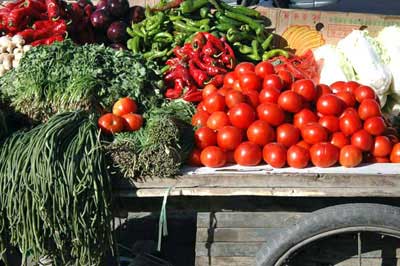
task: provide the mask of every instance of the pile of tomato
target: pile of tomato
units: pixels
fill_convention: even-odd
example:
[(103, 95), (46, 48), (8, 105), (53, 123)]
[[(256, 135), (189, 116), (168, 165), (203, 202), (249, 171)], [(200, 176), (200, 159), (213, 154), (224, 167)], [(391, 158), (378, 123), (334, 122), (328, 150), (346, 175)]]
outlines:
[(228, 163), (234, 163), (246, 166), (254, 166), (264, 162), (276, 168), (287, 167), (303, 168), (312, 165), (320, 167), (330, 167), (338, 164), (347, 167), (354, 167), (363, 162), (400, 162), (400, 145), (397, 133), (382, 116), (379, 102), (372, 88), (353, 82), (336, 82), (330, 85), (316, 84), (307, 79), (294, 80), (292, 74), (285, 70), (276, 70), (270, 62), (262, 62), (257, 65), (245, 62), (238, 65), (233, 72), (228, 73), (225, 77), (223, 87), (217, 88), (210, 84), (203, 89), (203, 100), (199, 104), (196, 112), (192, 119), (192, 124), (196, 127), (195, 136), (196, 147), (189, 157), (189, 164), (198, 166), (221, 167)]

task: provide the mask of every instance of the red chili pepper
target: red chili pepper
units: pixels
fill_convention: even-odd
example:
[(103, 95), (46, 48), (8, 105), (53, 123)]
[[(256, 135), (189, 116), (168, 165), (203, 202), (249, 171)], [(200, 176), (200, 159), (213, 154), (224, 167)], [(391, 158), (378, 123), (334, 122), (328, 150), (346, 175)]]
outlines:
[(14, 2), (10, 2), (4, 5), (4, 8), (6, 8), (10, 10), (10, 11), (15, 8), (17, 7), (21, 7), (24, 4), (25, 0), (21, 0)]
[(227, 73), (227, 70), (223, 68), (215, 66), (208, 66), (206, 70), (207, 74), (211, 76), (215, 76), (219, 74), (222, 74)]
[(84, 11), (87, 17), (90, 17), (92, 15), (93, 11), (93, 6), (90, 4), (86, 4), (85, 8), (84, 6)]
[(14, 8), (9, 14), (7, 22), (7, 25), (10, 31), (14, 31), (17, 30), (22, 21), (25, 17), (30, 16), (34, 9), (26, 7), (21, 7), (23, 8)]
[(192, 47), (194, 51), (199, 50), (201, 50), (206, 42), (206, 37), (205, 39), (204, 33), (200, 32), (193, 37), (192, 42)]
[(222, 60), (226, 67), (230, 69), (234, 69), (234, 68), (236, 64), (236, 59), (235, 54), (231, 46), (226, 42), (224, 42), (225, 53), (222, 57)]
[(183, 80), (179, 79), (177, 79), (174, 81), (175, 85), (174, 88), (170, 89), (167, 89), (166, 94), (165, 92), (165, 97), (169, 99), (175, 99), (181, 97), (182, 93), (184, 89), (184, 84)]
[(46, 6), (44, 3), (44, 2), (36, 0), (25, 0), (24, 4), (24, 7), (28, 7), (33, 9), (41, 13), (47, 11)]
[(202, 61), (201, 61), (200, 57), (198, 53), (196, 53), (192, 58), (192, 60), (197, 67), (204, 71), (206, 71), (206, 70), (209, 66), (210, 65), (206, 63)]
[(62, 42), (64, 40), (64, 36), (62, 35), (57, 35), (53, 36), (44, 40), (44, 44), (47, 45), (49, 45), (57, 41), (60, 42)]
[(200, 86), (204, 86), (204, 84), (209, 78), (206, 72), (202, 70), (197, 68), (193, 62), (194, 61), (189, 61), (189, 70), (190, 74), (196, 83)]
[(190, 75), (188, 69), (181, 65), (177, 65), (172, 71), (168, 71), (170, 72), (163, 78), (167, 81), (171, 81), (177, 79), (182, 79), (186, 82), (188, 82), (190, 79)]
[(202, 62), (207, 65), (213, 65), (213, 66), (218, 64), (218, 60), (214, 58), (209, 56), (203, 55), (201, 59)]
[(223, 74), (219, 74), (219, 75), (214, 76), (212, 79), (205, 83), (205, 85), (211, 84), (217, 87), (221, 87), (223, 84), (224, 80), (224, 76)]
[(202, 91), (201, 91), (196, 88), (197, 89), (190, 89), (184, 94), (183, 98), (185, 101), (192, 102), (200, 102), (202, 99)]
[(207, 43), (203, 46), (201, 50), (203, 54), (207, 55), (208, 56), (213, 56), (217, 54), (218, 53), (216, 48), (215, 48), (211, 42), (212, 41), (207, 41)]
[(220, 39), (219, 39), (210, 33), (205, 32), (203, 33), (208, 42), (211, 42), (212, 45), (220, 51), (217, 52), (223, 52), (224, 50), (224, 46)]
[(46, 8), (47, 8), (47, 12), (49, 19), (58, 19), (60, 15), (60, 9), (59, 4), (57, 0), (45, 0)]
[(34, 36), (35, 30), (31, 29), (26, 29), (22, 31), (17, 34), (22, 36), (21, 37), (26, 41), (24, 42), (29, 43), (33, 41), (34, 40)]
[(175, 57), (176, 58), (171, 58), (166, 61), (166, 64), (170, 66), (174, 66), (180, 64), (181, 64), (181, 60), (179, 58)]
[(50, 20), (40, 20), (42, 21), (37, 21), (33, 23), (32, 28), (36, 30), (42, 29), (45, 28), (53, 27), (54, 26), (54, 22)]

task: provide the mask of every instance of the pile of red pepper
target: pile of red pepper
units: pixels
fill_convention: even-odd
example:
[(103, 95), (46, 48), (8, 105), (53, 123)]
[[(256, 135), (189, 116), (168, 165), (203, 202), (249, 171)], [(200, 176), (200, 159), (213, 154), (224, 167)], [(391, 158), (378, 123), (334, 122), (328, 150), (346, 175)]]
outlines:
[(176, 57), (169, 59), (166, 63), (169, 68), (165, 74), (164, 79), (169, 89), (166, 91), (165, 96), (170, 99), (182, 98), (187, 101), (194, 102), (198, 102), (202, 100), (202, 93), (201, 89), (208, 84), (213, 84), (217, 87), (222, 87), (224, 76), (227, 72), (233, 70), (236, 63), (236, 59), (233, 50), (223, 38), (219, 39), (210, 33), (200, 32), (194, 36), (191, 43), (187, 43), (182, 47), (177, 47), (173, 50)]
[(70, 4), (61, 0), (19, 0), (4, 5), (0, 10), (0, 30), (3, 34), (13, 36), (18, 34), (22, 36), (26, 43), (34, 46), (43, 44), (48, 45), (56, 41), (62, 41), (66, 36), (68, 31), (74, 41), (83, 43), (90, 42), (94, 42), (94, 37), (93, 30), (90, 24), (90, 16), (93, 10), (93, 4), (89, 1), (77, 2)]

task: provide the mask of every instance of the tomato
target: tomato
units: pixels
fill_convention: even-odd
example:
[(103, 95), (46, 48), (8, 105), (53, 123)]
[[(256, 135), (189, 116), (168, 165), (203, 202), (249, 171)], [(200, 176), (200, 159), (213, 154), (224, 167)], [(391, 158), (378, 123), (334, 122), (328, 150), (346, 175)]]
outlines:
[(255, 72), (257, 75), (258, 76), (263, 79), (266, 75), (273, 74), (275, 74), (274, 66), (269, 62), (268, 61), (264, 61), (259, 63), (258, 63), (255, 68)]
[(259, 95), (257, 91), (253, 90), (251, 91), (244, 92), (245, 100), (245, 102), (251, 105), (252, 107), (257, 108), (257, 107), (259, 104)]
[(224, 166), (226, 164), (226, 160), (227, 160), (225, 152), (220, 148), (215, 146), (209, 146), (202, 150), (200, 157), (201, 161), (201, 162), (204, 166), (209, 167), (215, 168)]
[(267, 122), (271, 125), (274, 126), (278, 126), (282, 124), (284, 122), (285, 118), (285, 114), (283, 110), (276, 104), (272, 103), (262, 103), (264, 104), (260, 104), (257, 108), (257, 113), (260, 120), (263, 120)]
[(339, 122), (340, 130), (347, 136), (351, 135), (357, 131), (362, 128), (362, 123), (358, 115), (353, 112), (351, 112), (349, 111), (348, 113), (340, 117)]
[(343, 110), (345, 105), (343, 101), (333, 94), (325, 94), (320, 97), (317, 102), (317, 111), (323, 114), (324, 115), (337, 115), (341, 114)]
[(359, 148), (363, 151), (370, 151), (373, 146), (373, 137), (366, 131), (362, 129), (353, 134), (351, 138), (351, 144)]
[(189, 154), (187, 161), (188, 165), (193, 166), (203, 166), (203, 164), (201, 162), (201, 150), (195, 148), (195, 149), (191, 150), (193, 151)]
[(390, 155), (390, 161), (393, 163), (400, 163), (400, 143), (398, 143), (394, 145)]
[(332, 94), (332, 90), (331, 89), (328, 85), (322, 84), (318, 84), (316, 87), (317, 92), (317, 96), (316, 99), (320, 98), (323, 95), (328, 94)]
[(207, 127), (203, 127), (196, 130), (194, 135), (195, 139), (196, 146), (200, 149), (203, 149), (209, 146), (213, 146), (216, 145), (217, 141), (217, 134), (211, 129)]
[(308, 165), (310, 158), (309, 150), (306, 149), (297, 145), (293, 145), (288, 149), (287, 154), (287, 162), (290, 167), (299, 168), (304, 168)]
[(263, 146), (275, 140), (275, 130), (265, 121), (261, 120), (257, 120), (251, 124), (247, 130), (247, 136), (248, 140), (256, 144)]
[(346, 107), (354, 107), (356, 103), (356, 100), (353, 94), (347, 91), (341, 91), (336, 94), (336, 96), (344, 102)]
[(330, 87), (333, 93), (337, 93), (341, 91), (345, 91), (346, 83), (347, 82), (342, 81), (338, 81), (333, 83), (330, 85)]
[(230, 91), (232, 91), (232, 89), (225, 87), (220, 88), (217, 92), (219, 94), (223, 96), (224, 96)]
[(350, 144), (350, 139), (342, 132), (336, 132), (332, 134), (330, 143), (339, 148), (341, 148), (345, 146)]
[(112, 114), (119, 116), (122, 116), (129, 113), (136, 113), (137, 111), (137, 103), (133, 99), (129, 97), (119, 99), (113, 106)]
[(371, 152), (375, 157), (383, 157), (387, 156), (391, 153), (392, 149), (392, 144), (389, 138), (385, 136), (377, 136), (374, 141)]
[(207, 121), (207, 127), (211, 128), (209, 129), (217, 130), (222, 127), (229, 125), (230, 125), (230, 121), (228, 116), (225, 112), (219, 111), (212, 113), (209, 117)]
[(228, 150), (230, 151), (226, 151), (227, 163), (237, 164), (236, 163), (234, 157), (234, 150)]
[(142, 127), (143, 123), (143, 118), (141, 115), (137, 114), (130, 113), (122, 116), (123, 120), (124, 118), (125, 125), (126, 126), (124, 126), (127, 131), (136, 131), (140, 129)]
[(286, 70), (279, 70), (277, 73), (277, 74), (281, 79), (283, 84), (283, 88), (286, 89), (290, 88), (294, 81), (294, 77), (293, 77), (292, 73)]
[(261, 79), (253, 72), (248, 72), (238, 75), (238, 79), (240, 84), (240, 86), (243, 92), (245, 92), (253, 90), (257, 91), (261, 89)]
[(234, 154), (234, 158), (237, 164), (245, 166), (253, 166), (257, 165), (261, 162), (262, 156), (262, 152), (260, 147), (256, 144), (249, 141), (240, 144), (235, 150)]
[(370, 134), (375, 136), (380, 135), (384, 133), (386, 129), (386, 125), (384, 120), (382, 117), (378, 116), (374, 117), (371, 117), (365, 120), (364, 125), (364, 129)]
[(236, 73), (234, 72), (231, 72), (227, 73), (224, 77), (224, 87), (231, 89), (233, 89), (234, 82), (237, 80)]
[(339, 161), (340, 165), (344, 166), (345, 167), (353, 167), (357, 166), (361, 163), (363, 158), (362, 153), (362, 151), (358, 148), (352, 145), (347, 145), (343, 147), (342, 147), (340, 151)]
[(301, 134), (303, 138), (303, 140), (307, 142), (307, 143), (314, 144), (327, 141), (328, 137), (328, 133), (324, 127), (317, 123), (310, 123), (304, 126), (303, 126), (301, 130)]
[(233, 86), (233, 90), (242, 91), (242, 87), (241, 89), (239, 80), (235, 80)]
[(303, 140), (299, 141), (296, 145), (297, 145), (304, 148), (308, 150), (311, 148), (311, 145)]
[(353, 81), (348, 81), (350, 82), (346, 82), (343, 87), (345, 89), (343, 90), (352, 94), (354, 93), (355, 89), (356, 89), (361, 85), (357, 82)]
[(239, 103), (229, 110), (228, 115), (232, 125), (242, 129), (247, 129), (252, 122), (255, 121), (256, 115), (254, 110), (249, 104), (243, 103)]
[(263, 149), (263, 158), (265, 162), (275, 168), (282, 168), (286, 163), (287, 151), (285, 147), (281, 144), (277, 143), (270, 143), (266, 145), (265, 145)]
[(273, 103), (277, 103), (280, 95), (280, 91), (278, 89), (272, 88), (266, 88), (262, 90), (261, 91), (259, 94), (259, 102), (262, 103), (267, 103), (265, 102)]
[(209, 117), (210, 116), (208, 112), (199, 110), (195, 113), (192, 118), (192, 125), (195, 127), (201, 127), (206, 126), (207, 122), (207, 121)]
[(242, 92), (235, 90), (230, 90), (230, 91), (226, 93), (225, 98), (225, 102), (229, 109), (233, 107), (237, 104), (245, 101), (245, 97), (242, 93)]
[(98, 126), (101, 130), (103, 132), (107, 134), (113, 134), (118, 133), (124, 130), (124, 127), (125, 123), (123, 118), (114, 114), (111, 113), (107, 113), (102, 116), (98, 119)]
[(365, 120), (371, 117), (377, 116), (381, 116), (382, 115), (379, 103), (375, 100), (371, 99), (366, 99), (362, 101), (358, 109), (358, 111), (359, 117), (363, 120)]
[(209, 84), (205, 86), (202, 91), (202, 95), (203, 99), (204, 99), (213, 94), (217, 92), (218, 90), (216, 86), (212, 84)]
[(278, 99), (278, 105), (284, 110), (293, 113), (299, 112), (302, 109), (303, 105), (303, 101), (302, 96), (293, 91), (288, 90), (283, 92), (282, 92)]
[(283, 89), (284, 85), (281, 79), (278, 75), (274, 74), (270, 74), (270, 75), (265, 76), (263, 81), (262, 88), (262, 89), (271, 88), (276, 89), (280, 91)]
[(376, 157), (369, 153), (368, 153), (365, 160), (366, 161), (370, 163), (390, 163), (390, 159), (387, 157)]
[(354, 90), (354, 95), (357, 101), (360, 103), (364, 100), (367, 99), (376, 99), (376, 95), (374, 91), (371, 87), (367, 86), (360, 86)]
[(339, 158), (339, 150), (337, 147), (332, 144), (327, 142), (322, 142), (324, 143), (318, 143), (313, 145), (310, 150), (310, 154), (311, 160), (314, 165), (318, 167), (322, 167), (324, 168), (332, 166), (338, 162)]
[(197, 105), (196, 110), (199, 111), (206, 111), (208, 113), (204, 105), (204, 101), (202, 101)]
[(300, 137), (300, 130), (291, 124), (287, 123), (279, 126), (276, 131), (277, 142), (282, 144), (287, 147), (294, 145), (299, 141)]
[(225, 126), (221, 128), (220, 129), (217, 134), (217, 142), (218, 146), (226, 150), (234, 150), (242, 141), (242, 134), (241, 130), (235, 127), (231, 126)]
[(313, 81), (308, 79), (301, 79), (303, 80), (298, 80), (294, 82), (292, 86), (292, 90), (303, 97), (306, 101), (312, 101), (316, 99), (317, 95), (317, 90), (315, 86)]
[(294, 126), (300, 129), (305, 125), (309, 123), (316, 122), (318, 122), (318, 116), (313, 112), (309, 109), (303, 108), (300, 112), (296, 113), (293, 118), (293, 122)]
[(217, 93), (214, 93), (203, 100), (206, 111), (210, 113), (210, 114), (214, 112), (220, 111), (224, 111), (225, 105), (225, 97)]
[(239, 75), (247, 72), (254, 72), (255, 70), (255, 65), (253, 63), (247, 62), (244, 62), (240, 63), (236, 66), (234, 71), (238, 77)]
[(324, 116), (319, 119), (319, 124), (323, 126), (325, 128), (331, 133), (332, 133), (336, 132), (340, 130), (340, 125), (339, 120), (340, 119), (335, 116)]

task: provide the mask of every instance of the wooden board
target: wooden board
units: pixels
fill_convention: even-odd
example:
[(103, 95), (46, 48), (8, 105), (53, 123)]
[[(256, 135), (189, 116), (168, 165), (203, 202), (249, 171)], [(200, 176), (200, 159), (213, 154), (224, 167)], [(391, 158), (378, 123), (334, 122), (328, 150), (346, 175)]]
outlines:
[(212, 265), (219, 266), (254, 266), (255, 264), (255, 259), (251, 257), (216, 257), (198, 256), (197, 258), (196, 256), (196, 261), (195, 266), (208, 266)]

